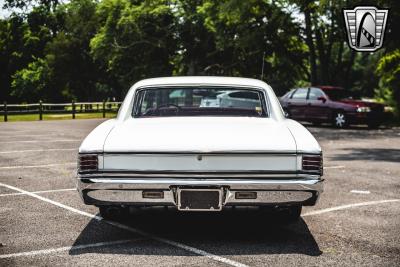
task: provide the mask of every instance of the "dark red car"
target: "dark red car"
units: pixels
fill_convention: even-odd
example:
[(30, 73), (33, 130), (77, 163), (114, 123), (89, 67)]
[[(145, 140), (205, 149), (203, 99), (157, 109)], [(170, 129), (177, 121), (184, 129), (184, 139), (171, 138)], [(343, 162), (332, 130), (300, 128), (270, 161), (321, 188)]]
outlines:
[(284, 110), (290, 118), (301, 121), (308, 121), (317, 124), (328, 122), (332, 123), (335, 127), (342, 128), (352, 124), (366, 124), (371, 128), (376, 128), (383, 122), (384, 116), (384, 105), (377, 103), (369, 102), (360, 100), (351, 95), (350, 92), (340, 87), (328, 86), (315, 86), (317, 87), (298, 88), (290, 91), (280, 98), (281, 104)]

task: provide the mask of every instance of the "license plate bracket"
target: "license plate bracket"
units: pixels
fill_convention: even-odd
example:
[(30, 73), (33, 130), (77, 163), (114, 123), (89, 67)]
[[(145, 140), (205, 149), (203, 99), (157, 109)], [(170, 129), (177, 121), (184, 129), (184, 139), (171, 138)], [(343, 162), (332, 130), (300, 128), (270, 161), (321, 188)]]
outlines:
[(178, 210), (185, 211), (220, 211), (222, 208), (222, 189), (204, 189), (178, 188), (177, 192), (178, 202)]

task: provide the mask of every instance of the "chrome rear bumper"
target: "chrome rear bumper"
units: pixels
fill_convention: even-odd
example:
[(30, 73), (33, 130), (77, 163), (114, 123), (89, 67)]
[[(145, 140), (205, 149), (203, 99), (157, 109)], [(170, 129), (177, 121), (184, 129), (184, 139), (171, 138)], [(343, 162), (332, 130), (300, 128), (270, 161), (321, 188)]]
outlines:
[[(122, 177), (118, 178), (92, 177), (82, 176), (77, 179), (77, 188), (85, 204), (92, 205), (129, 205), (152, 206), (177, 206), (177, 188), (222, 188), (224, 193), (222, 201), (223, 206), (249, 205), (292, 205), (296, 204), (307, 205), (315, 205), (320, 195), (323, 191), (323, 180), (314, 176), (298, 178), (282, 179), (272, 179), (196, 179), (164, 178), (132, 178)], [(151, 190), (162, 191), (163, 198), (145, 198), (142, 192)], [(236, 192), (256, 192), (256, 198), (252, 199), (240, 199), (236, 198)]]

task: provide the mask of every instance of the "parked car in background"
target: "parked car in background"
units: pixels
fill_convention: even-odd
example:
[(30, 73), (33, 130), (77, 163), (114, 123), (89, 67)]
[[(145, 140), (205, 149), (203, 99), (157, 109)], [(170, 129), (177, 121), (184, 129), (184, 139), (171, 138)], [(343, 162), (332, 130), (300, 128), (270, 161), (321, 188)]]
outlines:
[(243, 91), (229, 91), (221, 94), (217, 96), (220, 102), (220, 106), (223, 107), (236, 107), (250, 109), (261, 109), (261, 107), (258, 94), (254, 92), (250, 91), (245, 91), (241, 90)]
[(366, 124), (371, 128), (377, 128), (383, 122), (385, 117), (384, 112), (384, 105), (359, 99), (346, 90), (340, 87), (330, 86), (314, 86), (316, 87), (297, 88), (290, 91), (280, 98), (280, 101), (284, 111), (290, 118), (301, 121), (307, 121), (316, 124), (327, 122), (332, 123), (332, 125), (339, 128), (343, 128), (351, 124)]
[[(317, 141), (307, 129), (297, 122), (286, 118), (271, 87), (259, 80), (227, 77), (171, 77), (144, 80), (135, 84), (127, 94), (116, 119), (106, 121), (93, 130), (85, 139), (79, 149), (78, 172), (78, 190), (85, 204), (98, 206), (103, 217), (112, 218), (114, 212), (123, 212), (130, 206), (172, 206), (181, 211), (221, 211), (224, 207), (241, 206), (268, 206), (286, 214), (288, 219), (298, 219), (303, 205), (314, 205), (322, 192), (322, 151)], [(206, 101), (219, 98), (222, 105), (211, 102), (207, 106)]]
[[(258, 94), (250, 91), (239, 91), (233, 90), (235, 91), (212, 91), (205, 96), (203, 90), (203, 97), (201, 100), (200, 107), (223, 107), (230, 108), (228, 107), (245, 108), (250, 109), (261, 108)], [(194, 94), (199, 93), (198, 89)]]

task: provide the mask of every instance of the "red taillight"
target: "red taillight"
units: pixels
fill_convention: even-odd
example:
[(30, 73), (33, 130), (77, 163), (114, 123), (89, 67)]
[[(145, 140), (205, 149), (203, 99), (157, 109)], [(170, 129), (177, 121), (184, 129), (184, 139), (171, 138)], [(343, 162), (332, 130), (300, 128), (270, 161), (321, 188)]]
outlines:
[(323, 160), (322, 155), (303, 155), (302, 158), (302, 170), (305, 171), (309, 172), (313, 172), (317, 173), (321, 175), (323, 174)]
[(94, 154), (80, 154), (78, 158), (78, 171), (81, 172), (97, 171), (98, 169), (98, 156)]

